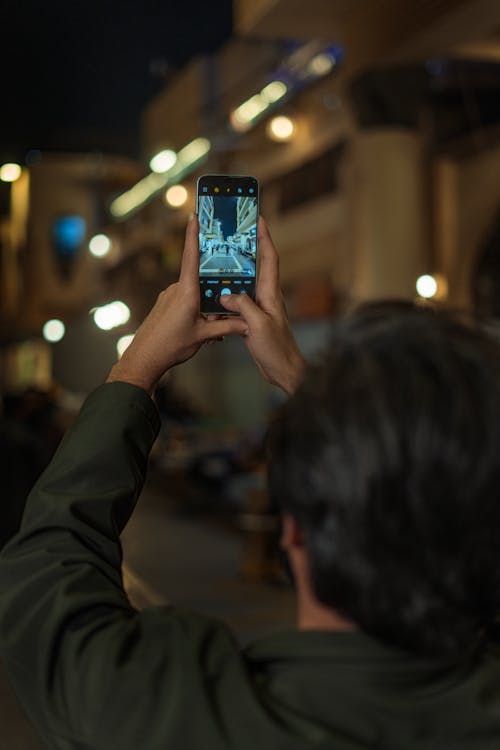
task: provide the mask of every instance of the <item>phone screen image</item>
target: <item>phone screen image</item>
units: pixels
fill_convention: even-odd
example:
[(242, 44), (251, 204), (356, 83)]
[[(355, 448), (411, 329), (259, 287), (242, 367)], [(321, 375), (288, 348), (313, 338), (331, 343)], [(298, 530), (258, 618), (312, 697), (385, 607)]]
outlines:
[(213, 175), (200, 178), (198, 185), (198, 197), (197, 202), (199, 226), (199, 243), (200, 253), (199, 268), (201, 312), (224, 313), (228, 312), (219, 303), (220, 297), (226, 294), (247, 294), (254, 298), (255, 292), (257, 253), (258, 195), (258, 185), (255, 178), (222, 176)]

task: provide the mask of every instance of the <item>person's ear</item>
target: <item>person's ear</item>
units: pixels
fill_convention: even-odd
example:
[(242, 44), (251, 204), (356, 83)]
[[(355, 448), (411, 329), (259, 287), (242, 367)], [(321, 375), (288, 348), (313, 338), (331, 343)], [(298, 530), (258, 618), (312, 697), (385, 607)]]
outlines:
[(287, 551), (293, 548), (304, 548), (304, 536), (302, 530), (294, 517), (288, 514), (285, 514), (282, 519), (282, 530), (280, 542), (280, 545), (283, 550)]

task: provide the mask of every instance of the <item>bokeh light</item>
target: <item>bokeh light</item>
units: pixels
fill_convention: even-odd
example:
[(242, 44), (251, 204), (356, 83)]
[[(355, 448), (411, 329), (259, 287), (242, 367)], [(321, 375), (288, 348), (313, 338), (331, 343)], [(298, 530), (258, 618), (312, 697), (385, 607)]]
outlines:
[(184, 186), (179, 184), (171, 186), (166, 192), (165, 195), (165, 199), (168, 204), (172, 207), (176, 208), (180, 207), (185, 204), (188, 196), (188, 192)]
[(22, 170), (20, 165), (15, 163), (4, 163), (0, 168), (0, 181), (7, 182), (13, 182), (17, 180), (21, 176)]
[(105, 257), (110, 252), (112, 244), (110, 239), (107, 235), (103, 234), (98, 234), (91, 238), (89, 245), (89, 250), (92, 255), (98, 258)]
[(119, 338), (116, 345), (117, 354), (120, 359), (123, 354), (128, 347), (131, 343), (134, 338), (134, 334), (129, 334)]
[(335, 61), (332, 56), (325, 53), (320, 53), (313, 58), (310, 62), (308, 66), (308, 73), (315, 76), (323, 76), (329, 73), (333, 68), (335, 64)]
[(285, 141), (290, 139), (294, 132), (294, 123), (289, 117), (283, 116), (275, 116), (268, 124), (267, 132), (270, 138), (277, 141)]
[(57, 319), (51, 319), (46, 322), (43, 327), (42, 333), (45, 340), (51, 343), (55, 343), (59, 341), (64, 337), (65, 333), (65, 325), (61, 320)]
[(114, 301), (106, 305), (99, 307), (94, 310), (93, 316), (96, 326), (102, 330), (110, 330), (126, 323), (130, 318), (130, 310), (128, 306), (121, 301)]
[(230, 120), (233, 128), (238, 131), (243, 132), (248, 129), (255, 120), (269, 107), (285, 96), (288, 90), (287, 85), (281, 81), (272, 81), (267, 85), (257, 94), (251, 97), (230, 113)]
[(261, 95), (267, 103), (275, 103), (284, 96), (287, 92), (288, 88), (286, 84), (282, 81), (273, 81), (261, 90)]
[(427, 299), (433, 298), (436, 294), (438, 290), (438, 283), (435, 277), (431, 275), (428, 274), (420, 276), (417, 280), (416, 285), (417, 292), (420, 297)]
[(155, 155), (151, 160), (149, 165), (152, 171), (156, 173), (165, 173), (177, 162), (177, 154), (172, 149), (166, 149)]

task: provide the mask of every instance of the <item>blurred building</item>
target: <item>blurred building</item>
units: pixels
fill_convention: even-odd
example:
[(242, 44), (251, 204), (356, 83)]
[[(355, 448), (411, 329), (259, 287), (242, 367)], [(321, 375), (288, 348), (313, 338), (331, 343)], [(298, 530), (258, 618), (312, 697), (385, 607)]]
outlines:
[(246, 197), (240, 198), (237, 199), (237, 211), (236, 232), (240, 234), (252, 232), (256, 224), (257, 218), (257, 209), (255, 203), (255, 201)]
[[(112, 291), (107, 288), (102, 262), (89, 253), (88, 241), (108, 223), (109, 197), (140, 176), (139, 167), (126, 159), (98, 155), (38, 154), (35, 162), (22, 169), (19, 178), (4, 186), (5, 214), (0, 225), (0, 241), (2, 270), (0, 299), (1, 371), (3, 390), (18, 390), (30, 385), (46, 387), (50, 384), (53, 372), (52, 349), (41, 336), (44, 323), (55, 319), (66, 325), (81, 317), (88, 318), (90, 308), (102, 303)], [(73, 361), (81, 354), (81, 345), (75, 341)], [(117, 245), (104, 266), (111, 261), (118, 249)]]
[[(451, 304), (500, 313), (500, 102), (500, 4), (485, 0), (258, 0), (234, 0), (235, 35), (215, 56), (198, 58), (176, 74), (142, 114), (143, 166), (127, 180), (123, 168), (115, 182), (96, 176), (89, 162), (72, 172), (70, 189), (64, 179), (51, 205), (44, 205), (43, 188), (26, 217), (24, 200), (12, 211), (12, 226), (0, 225), (3, 248), (3, 321), (21, 320), (19, 299), (29, 303), (31, 322), (85, 308), (97, 287), (111, 299), (124, 299), (133, 311), (133, 322), (140, 320), (161, 287), (176, 277), (187, 216), (195, 207), (195, 181), (201, 173), (252, 174), (261, 182), (262, 209), (280, 253), (282, 280), (293, 319), (310, 322), (307, 337), (315, 338), (320, 322), (356, 301), (380, 297), (416, 297), (416, 280), (425, 273), (434, 275), (438, 297)], [(268, 396), (242, 365), (239, 343), (210, 348), (183, 370), (184, 383), (208, 402), (237, 409), (242, 393), (249, 394), (240, 409), (259, 415)], [(114, 250), (103, 263), (81, 256), (66, 273), (63, 260), (56, 261), (50, 232), (57, 213), (75, 212), (111, 238)], [(39, 179), (34, 167), (30, 185), (20, 182), (15, 191), (30, 196)], [(180, 184), (187, 192), (184, 202), (164, 196), (167, 189)], [(155, 173), (147, 164), (160, 153), (168, 169)], [(202, 221), (211, 226), (213, 220), (208, 203)], [(19, 274), (19, 257), (31, 258)], [(19, 227), (16, 241), (8, 239), (13, 227)]]
[[(185, 145), (201, 137), (211, 143), (202, 163), (180, 178), (189, 192), (184, 208), (167, 211), (163, 199), (164, 188), (179, 178), (175, 170), (130, 217), (156, 205), (158, 212), (168, 213), (169, 233), (180, 240), (182, 227), (195, 202), (195, 178), (202, 172), (255, 174), (262, 183), (262, 207), (280, 251), (282, 275), (292, 309), (298, 315), (309, 315), (308, 294), (317, 298), (309, 305), (315, 314), (347, 301), (384, 296), (414, 297), (416, 278), (425, 273), (437, 274), (440, 293), (454, 304), (471, 305), (478, 294), (475, 274), (481, 252), (495, 226), (500, 199), (498, 179), (500, 107), (497, 92), (500, 81), (500, 9), (481, 1), (435, 0), (417, 4), (408, 0), (361, 0), (357, 2), (281, 0), (235, 1), (235, 36), (215, 58), (199, 58), (186, 67), (149, 106), (143, 116), (144, 152), (146, 160), (167, 147), (179, 153)], [(287, 91), (252, 118), (259, 98), (273, 81), (285, 81)], [(290, 132), (273, 131), (273, 117), (288, 118)]]
[[(479, 0), (360, 0), (356, 2), (312, 0), (236, 0), (234, 38), (214, 57), (197, 59), (177, 74), (143, 113), (143, 144), (145, 161), (169, 148), (182, 157), (193, 148), (193, 158), (161, 175), (150, 175), (147, 187), (134, 202), (133, 191), (117, 219), (125, 228), (142, 216), (161, 217), (167, 238), (169, 266), (179, 262), (184, 224), (194, 206), (196, 178), (202, 173), (254, 174), (261, 182), (262, 208), (280, 253), (281, 275), (293, 319), (319, 321), (356, 301), (380, 297), (416, 297), (416, 280), (424, 274), (434, 275), (437, 296), (453, 305), (478, 307), (491, 312), (500, 280), (493, 284), (490, 274), (495, 251), (500, 203), (500, 101), (497, 95), (500, 78), (500, 8)], [(234, 409), (238, 393), (254, 393), (259, 387), (242, 368), (234, 369), (238, 356), (215, 348), (184, 372), (185, 382), (208, 401), (220, 403), (229, 392)], [(184, 206), (172, 208), (165, 201), (165, 190), (180, 181), (188, 191)]]

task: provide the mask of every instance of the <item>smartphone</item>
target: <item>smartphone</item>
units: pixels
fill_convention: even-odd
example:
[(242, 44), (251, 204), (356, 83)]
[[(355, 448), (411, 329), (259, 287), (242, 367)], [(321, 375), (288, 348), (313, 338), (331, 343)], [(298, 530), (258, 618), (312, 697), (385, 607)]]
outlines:
[(200, 309), (202, 313), (215, 314), (229, 314), (220, 303), (221, 296), (228, 294), (247, 294), (254, 300), (257, 268), (257, 228), (259, 212), (259, 188), (257, 179), (251, 176), (205, 175), (200, 177), (197, 183), (197, 210), (199, 225), (199, 265)]

